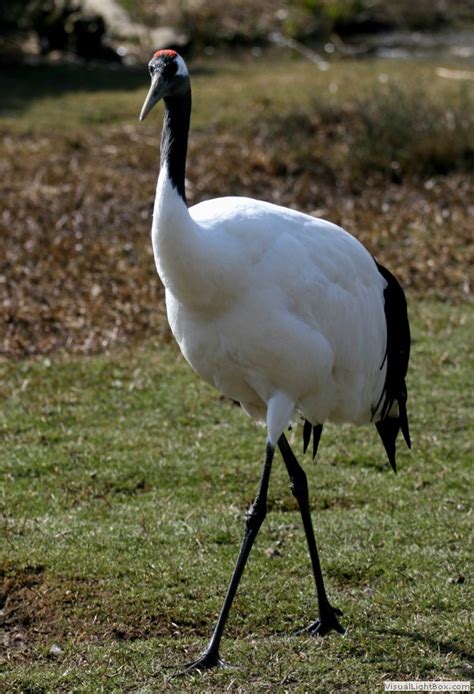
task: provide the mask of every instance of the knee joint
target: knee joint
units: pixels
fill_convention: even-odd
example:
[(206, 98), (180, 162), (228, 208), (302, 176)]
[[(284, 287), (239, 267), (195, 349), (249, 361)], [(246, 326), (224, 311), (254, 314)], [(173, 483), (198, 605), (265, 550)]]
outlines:
[(266, 516), (267, 509), (265, 501), (263, 503), (257, 498), (250, 507), (247, 512), (245, 517), (246, 523), (246, 528), (247, 532), (257, 532)]
[(307, 478), (305, 472), (300, 468), (291, 478), (291, 484), (290, 486), (292, 494), (298, 499), (304, 498), (308, 496), (308, 489)]

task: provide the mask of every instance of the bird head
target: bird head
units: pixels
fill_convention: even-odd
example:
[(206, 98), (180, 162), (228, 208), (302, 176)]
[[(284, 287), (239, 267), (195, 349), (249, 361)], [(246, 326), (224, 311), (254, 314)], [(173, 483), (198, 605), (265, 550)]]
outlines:
[(178, 96), (189, 89), (189, 75), (186, 64), (181, 56), (176, 52), (172, 50), (159, 50), (153, 56), (148, 65), (151, 78), (151, 86), (142, 108), (139, 118), (142, 122), (152, 108), (157, 103), (163, 98)]

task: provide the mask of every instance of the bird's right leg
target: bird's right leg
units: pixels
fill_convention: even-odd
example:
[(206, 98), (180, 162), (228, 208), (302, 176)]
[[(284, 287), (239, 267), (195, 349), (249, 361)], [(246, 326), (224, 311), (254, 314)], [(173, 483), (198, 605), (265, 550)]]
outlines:
[(215, 627), (210, 641), (206, 649), (196, 661), (189, 663), (181, 674), (185, 674), (193, 670), (204, 670), (219, 666), (226, 666), (219, 656), (219, 648), (225, 624), (251, 549), (255, 539), (266, 515), (268, 486), (275, 447), (267, 440), (264, 465), (256, 497), (246, 515), (245, 530), (243, 539), (232, 577)]
[(299, 464), (284, 434), (278, 440), (278, 445), (283, 457), (290, 479), (292, 493), (297, 499), (304, 527), (313, 570), (317, 593), (319, 612), (319, 618), (307, 628), (303, 630), (315, 635), (325, 636), (332, 629), (344, 635), (345, 631), (336, 617), (343, 615), (341, 611), (331, 605), (326, 593), (319, 556), (313, 529), (310, 511), (307, 478), (303, 469)]

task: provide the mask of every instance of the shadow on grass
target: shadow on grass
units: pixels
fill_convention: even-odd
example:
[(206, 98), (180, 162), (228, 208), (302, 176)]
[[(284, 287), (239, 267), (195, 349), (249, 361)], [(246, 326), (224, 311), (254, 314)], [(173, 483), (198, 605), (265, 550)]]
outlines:
[(59, 64), (31, 66), (23, 65), (3, 67), (0, 82), (0, 115), (22, 110), (27, 107), (36, 99), (51, 96), (59, 96), (68, 92), (88, 92), (114, 90), (131, 90), (143, 87), (148, 84), (148, 76), (145, 69), (110, 66), (106, 64), (100, 65), (75, 65)]
[[(415, 642), (422, 643), (428, 646), (434, 650), (443, 654), (454, 653), (461, 658), (465, 660), (470, 668), (474, 663), (474, 652), (467, 651), (455, 643), (451, 642), (445, 642), (428, 636), (419, 632), (415, 632), (393, 629), (376, 629), (375, 631), (381, 635), (390, 636), (395, 636), (404, 638), (408, 638)], [(467, 667), (462, 670), (465, 670), (467, 675)]]
[[(44, 97), (59, 96), (69, 92), (131, 91), (137, 89), (147, 89), (149, 85), (149, 78), (147, 69), (145, 65), (131, 67), (113, 64), (101, 63), (92, 64), (62, 64), (33, 66), (29, 65), (19, 65), (3, 67), (0, 76), (0, 115), (11, 115), (30, 106), (31, 102)], [(191, 71), (195, 74), (214, 72), (206, 67), (200, 67)]]

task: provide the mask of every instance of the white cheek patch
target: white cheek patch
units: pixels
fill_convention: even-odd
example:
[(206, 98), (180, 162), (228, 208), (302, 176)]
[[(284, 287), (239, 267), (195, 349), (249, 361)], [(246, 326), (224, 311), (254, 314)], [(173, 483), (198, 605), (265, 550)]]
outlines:
[(175, 60), (177, 64), (177, 70), (176, 75), (184, 77), (185, 76), (189, 76), (189, 73), (185, 62), (181, 56), (177, 55)]

